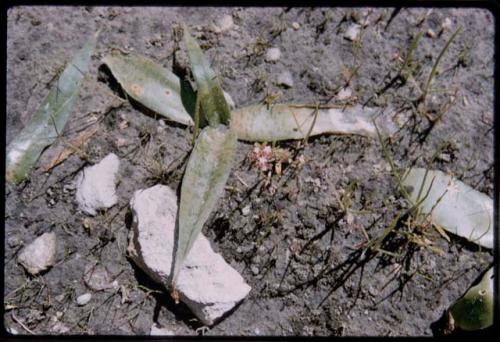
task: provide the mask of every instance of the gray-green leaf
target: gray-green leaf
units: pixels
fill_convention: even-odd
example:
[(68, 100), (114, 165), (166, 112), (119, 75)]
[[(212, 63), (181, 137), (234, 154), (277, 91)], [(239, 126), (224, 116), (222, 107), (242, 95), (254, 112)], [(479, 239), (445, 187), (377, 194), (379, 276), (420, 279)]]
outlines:
[(34, 115), (23, 129), (9, 145), (7, 148), (6, 163), (6, 180), (14, 184), (18, 183), (27, 177), (31, 169), (35, 164), (43, 150), (57, 139), (58, 134), (62, 134), (65, 125), (71, 113), (74, 103), (77, 99), (80, 86), (84, 76), (88, 69), (89, 62), (95, 48), (97, 40), (98, 31), (88, 40), (80, 51), (76, 53), (73, 59), (66, 67), (59, 77), (55, 84)]
[(183, 262), (187, 256), (194, 241), (211, 213), (217, 205), (217, 201), (222, 194), (231, 169), (236, 147), (236, 135), (223, 124), (216, 127), (207, 127), (202, 130), (191, 153), (182, 182), (179, 207), (177, 248), (175, 249), (173, 277), (174, 283)]
[(494, 278), (493, 273), (493, 268), (490, 268), (482, 278), (479, 284), (470, 288), (465, 295), (455, 302), (451, 307), (449, 312), (454, 322), (454, 326), (469, 331), (477, 330), (487, 328), (493, 324), (493, 282)]
[(420, 206), (423, 213), (431, 214), (432, 222), (451, 233), (458, 235), (487, 248), (493, 248), (493, 200), (486, 195), (477, 191), (464, 183), (440, 171), (434, 170), (428, 170), (425, 178), (426, 169), (420, 168), (410, 168), (404, 176), (402, 183), (407, 190), (414, 205), (418, 201), (420, 192), (420, 199), (424, 199)]
[(184, 27), (184, 38), (187, 51), (190, 61), (193, 75), (197, 85), (197, 94), (200, 98), (201, 113), (211, 126), (216, 126), (221, 123), (228, 124), (231, 116), (230, 110), (225, 98), (217, 76), (210, 66), (208, 61), (195, 39), (189, 34), (187, 27)]
[[(372, 137), (377, 137), (375, 126), (372, 121), (376, 113), (374, 109), (364, 108), (359, 105), (343, 108), (331, 108), (319, 107), (317, 111), (315, 106), (292, 104), (276, 104), (268, 106), (264, 104), (257, 104), (233, 110), (231, 124), (239, 140), (252, 141), (276, 141), (292, 139), (302, 139), (306, 137), (328, 133), (333, 134), (354, 134)], [(384, 115), (377, 119), (377, 124), (385, 133), (393, 133), (395, 129), (393, 123)]]
[(181, 87), (180, 80), (176, 75), (147, 58), (140, 55), (126, 55), (117, 50), (113, 50), (112, 52), (103, 58), (103, 63), (107, 65), (116, 79), (127, 93), (134, 99), (148, 108), (170, 120), (178, 122), (185, 125), (193, 125), (193, 121), (184, 106), (181, 97)]

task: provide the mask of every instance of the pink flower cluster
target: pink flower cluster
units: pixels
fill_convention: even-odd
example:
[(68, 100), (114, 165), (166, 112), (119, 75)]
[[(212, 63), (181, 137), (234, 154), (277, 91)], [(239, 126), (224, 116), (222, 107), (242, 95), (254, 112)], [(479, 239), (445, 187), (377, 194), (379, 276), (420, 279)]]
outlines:
[(254, 162), (257, 168), (263, 171), (267, 171), (269, 169), (269, 165), (268, 164), (273, 161), (273, 155), (272, 150), (270, 146), (261, 145), (256, 143), (250, 155), (250, 159)]

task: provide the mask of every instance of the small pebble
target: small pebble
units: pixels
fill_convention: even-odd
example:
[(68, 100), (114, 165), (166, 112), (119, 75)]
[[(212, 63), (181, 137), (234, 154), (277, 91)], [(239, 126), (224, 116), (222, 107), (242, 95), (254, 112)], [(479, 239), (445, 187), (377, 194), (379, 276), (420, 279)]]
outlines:
[(294, 84), (292, 74), (288, 71), (286, 71), (282, 73), (277, 77), (277, 84), (280, 85), (284, 86), (288, 88), (294, 87), (293, 86)]
[(342, 88), (337, 95), (337, 99), (340, 100), (345, 100), (351, 98), (352, 94), (352, 89), (349, 87), (344, 87), (346, 88)]
[(279, 48), (269, 48), (266, 53), (265, 60), (268, 62), (274, 62), (279, 60), (281, 56), (281, 52)]
[(250, 214), (251, 209), (251, 205), (250, 204), (248, 205), (243, 208), (242, 209), (242, 215), (246, 216)]
[(451, 29), (452, 23), (451, 19), (447, 17), (447, 19), (446, 17), (441, 25), (441, 28), (443, 31)]
[(22, 244), (24, 242), (17, 236), (12, 236), (7, 239), (7, 244), (8, 242), (9, 247), (13, 248), (18, 246)]
[(233, 28), (234, 24), (233, 19), (231, 15), (224, 15), (218, 20), (217, 21), (214, 27), (214, 32), (218, 33), (227, 31)]
[(257, 266), (253, 265), (252, 267), (251, 265), (251, 270), (254, 275), (258, 275), (259, 273), (259, 268)]
[(300, 28), (300, 24), (296, 22), (294, 22), (292, 23), (292, 27), (294, 30), (298, 30)]
[(432, 29), (428, 29), (430, 30), (427, 30), (426, 35), (431, 38), (433, 38), (437, 35), (435, 33)]
[(171, 336), (175, 335), (175, 332), (167, 328), (162, 328), (156, 325), (157, 324), (152, 324), (154, 325), (151, 327), (150, 334), (152, 336)]
[(77, 303), (79, 306), (83, 306), (87, 304), (91, 299), (92, 295), (89, 293), (85, 293), (77, 298)]
[(346, 31), (344, 34), (344, 38), (351, 41), (355, 41), (358, 37), (360, 33), (360, 30), (361, 26), (357, 24), (352, 24)]

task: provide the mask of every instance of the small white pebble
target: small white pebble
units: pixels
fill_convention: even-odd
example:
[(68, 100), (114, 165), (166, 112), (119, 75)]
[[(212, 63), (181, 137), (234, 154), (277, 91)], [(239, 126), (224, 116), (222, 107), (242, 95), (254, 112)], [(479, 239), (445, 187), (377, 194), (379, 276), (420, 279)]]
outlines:
[(266, 53), (265, 60), (268, 62), (274, 62), (279, 60), (281, 56), (281, 52), (279, 48), (269, 48)]
[(294, 22), (292, 23), (292, 27), (294, 30), (298, 30), (300, 28), (300, 24), (296, 22)]
[(277, 83), (278, 85), (282, 85), (288, 88), (290, 88), (294, 86), (293, 78), (292, 74), (288, 71), (286, 71), (277, 76)]
[(257, 266), (253, 265), (252, 267), (251, 265), (251, 270), (254, 275), (258, 275), (259, 273), (259, 268)]
[(250, 204), (248, 205), (243, 208), (242, 209), (242, 215), (246, 216), (250, 214), (251, 209), (251, 205)]
[(437, 35), (435, 33), (432, 29), (428, 29), (430, 30), (427, 30), (426, 35), (431, 38), (433, 38)]
[(441, 25), (441, 28), (443, 31), (448, 30), (451, 28), (452, 24), (452, 23), (451, 19), (447, 17), (447, 19), (446, 17)]
[(91, 299), (92, 295), (89, 293), (85, 293), (77, 298), (77, 303), (79, 306), (83, 306), (87, 304)]
[(218, 20), (217, 25), (221, 31), (222, 32), (226, 31), (231, 29), (234, 25), (233, 19), (231, 15), (224, 15), (223, 17)]
[(355, 41), (358, 37), (360, 33), (360, 30), (361, 26), (357, 24), (352, 24), (346, 31), (344, 34), (344, 38), (351, 41)]

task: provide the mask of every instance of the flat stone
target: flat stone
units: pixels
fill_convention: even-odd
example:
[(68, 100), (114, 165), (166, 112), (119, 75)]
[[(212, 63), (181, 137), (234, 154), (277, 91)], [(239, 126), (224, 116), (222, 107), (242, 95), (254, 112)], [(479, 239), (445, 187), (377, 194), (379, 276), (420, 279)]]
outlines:
[(281, 56), (281, 52), (279, 48), (269, 48), (266, 53), (265, 58), (266, 61), (269, 62), (274, 62), (279, 60)]
[(76, 192), (76, 199), (81, 210), (91, 216), (96, 215), (96, 210), (110, 208), (118, 202), (116, 194), (116, 175), (118, 171), (120, 162), (118, 157), (112, 152), (97, 164), (93, 166), (85, 168), (78, 176), (76, 182), (77, 191)]
[[(251, 289), (238, 272), (225, 262), (222, 256), (213, 251), (208, 240), (203, 234), (199, 234), (179, 273), (176, 286), (180, 298), (206, 326), (210, 326), (244, 299)], [(131, 259), (153, 279), (167, 288), (171, 287), (171, 270), (173, 258), (174, 239), (177, 210), (177, 198), (175, 192), (165, 185), (157, 185), (148, 189), (136, 191), (130, 202), (134, 218), (129, 238), (128, 253)]]
[(30, 274), (35, 275), (47, 269), (53, 265), (55, 261), (56, 243), (56, 236), (54, 232), (45, 233), (37, 238), (22, 250), (18, 257), (18, 261)]

